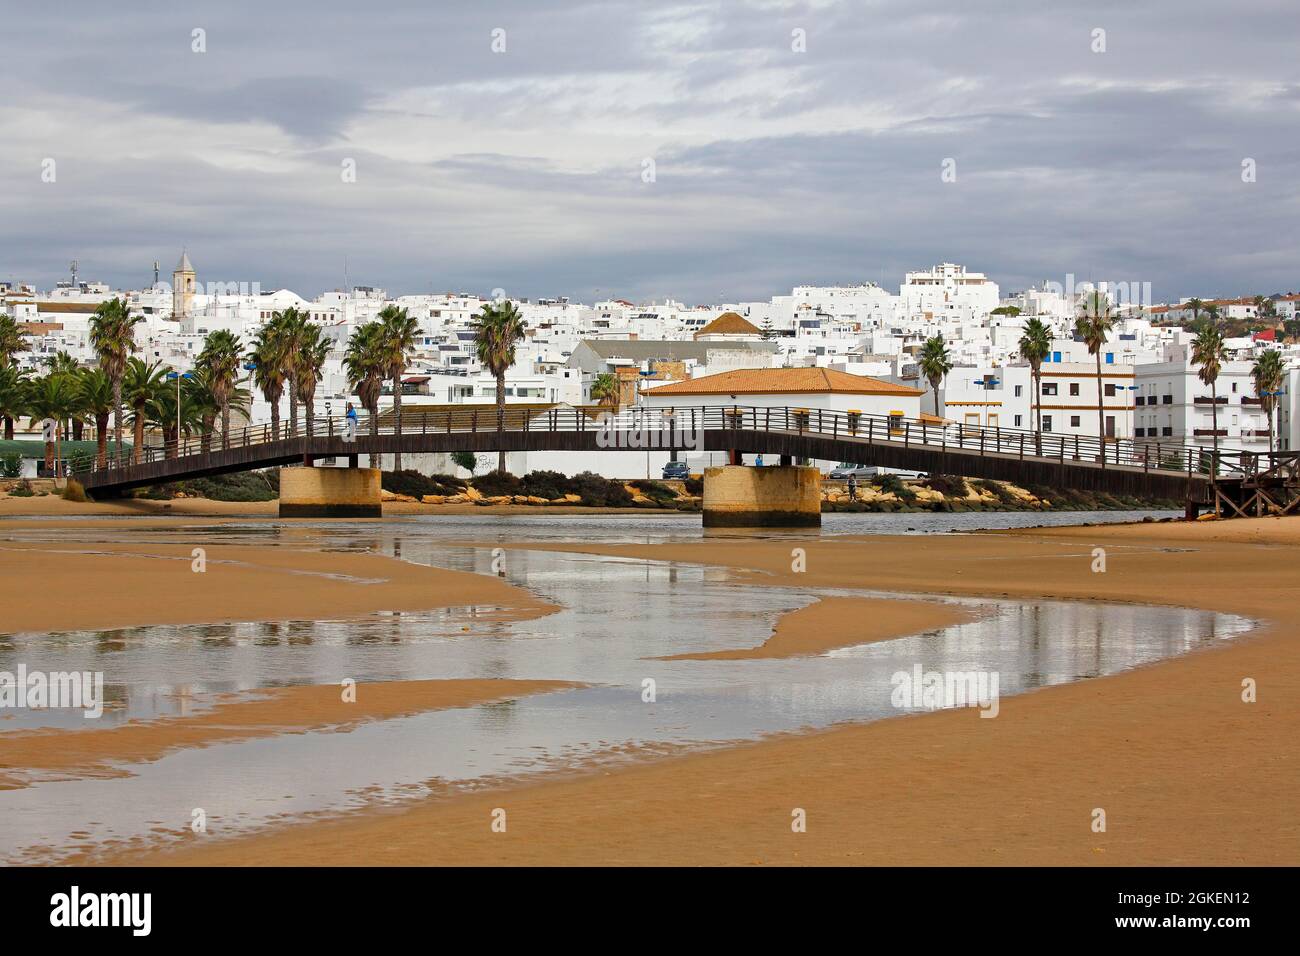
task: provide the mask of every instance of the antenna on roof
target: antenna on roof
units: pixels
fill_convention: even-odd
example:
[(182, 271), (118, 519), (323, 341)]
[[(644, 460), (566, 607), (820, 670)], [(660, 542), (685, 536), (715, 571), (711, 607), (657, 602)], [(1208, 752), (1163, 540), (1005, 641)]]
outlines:
[(73, 288), (77, 288), (77, 283), (78, 261), (75, 259), (70, 262), (71, 281)]

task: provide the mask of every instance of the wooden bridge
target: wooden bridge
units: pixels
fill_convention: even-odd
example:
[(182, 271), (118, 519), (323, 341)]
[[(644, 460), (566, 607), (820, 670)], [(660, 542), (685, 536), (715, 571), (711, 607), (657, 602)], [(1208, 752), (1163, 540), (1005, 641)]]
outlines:
[[(358, 455), (549, 450), (564, 451), (626, 450), (726, 451), (736, 463), (742, 453), (763, 454), (771, 463), (810, 459), (851, 462), (905, 470), (1214, 505), (1218, 493), (1210, 477), (1214, 456), (1204, 448), (1168, 442), (1074, 436), (830, 411), (729, 405), (627, 410), (614, 414), (597, 407), (507, 406), (503, 417), (491, 406), (426, 409), (416, 405), (403, 407), (401, 436), (393, 427), (391, 410), (372, 422), (363, 416), (358, 427), (338, 417), (300, 423), (296, 432), (283, 423), (277, 434), (270, 424), (255, 424), (204, 440), (195, 438), (140, 449), (140, 458), (79, 459), (72, 464), (73, 477), (97, 497), (112, 497), (133, 488), (220, 474), (341, 457), (356, 463)], [(1220, 458), (1246, 464), (1241, 452), (1221, 452)]]

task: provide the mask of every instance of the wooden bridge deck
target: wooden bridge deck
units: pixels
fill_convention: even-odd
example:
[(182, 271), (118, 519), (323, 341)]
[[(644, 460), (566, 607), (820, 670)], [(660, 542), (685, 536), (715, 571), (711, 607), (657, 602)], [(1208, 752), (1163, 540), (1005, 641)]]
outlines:
[(193, 438), (176, 447), (144, 449), (142, 461), (80, 461), (73, 475), (87, 490), (104, 497), (149, 485), (340, 456), (465, 452), (644, 450), (721, 451), (851, 462), (936, 474), (949, 474), (1141, 497), (1188, 500), (1209, 495), (1203, 449), (1170, 443), (1108, 440), (1008, 429), (932, 424), (886, 417), (790, 408), (702, 407), (603, 414), (596, 409), (509, 407), (499, 426), (495, 409), (470, 409), (424, 414), (415, 406), (403, 411), (403, 435), (386, 425), (377, 436), (337, 418), (315, 422), (311, 435), (301, 423), (297, 434), (275, 438), (269, 425), (255, 424), (231, 433), (228, 447), (208, 447)]

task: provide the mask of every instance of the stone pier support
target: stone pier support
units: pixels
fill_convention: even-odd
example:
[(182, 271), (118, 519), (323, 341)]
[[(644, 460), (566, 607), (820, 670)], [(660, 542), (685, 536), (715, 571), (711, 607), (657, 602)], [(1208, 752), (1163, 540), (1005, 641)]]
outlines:
[(819, 527), (821, 523), (820, 499), (821, 473), (816, 467), (770, 467), (727, 466), (706, 469), (704, 473), (703, 512), (703, 527)]
[(281, 468), (280, 483), (279, 516), (309, 518), (376, 518), (382, 516), (380, 473), (377, 469), (317, 467)]

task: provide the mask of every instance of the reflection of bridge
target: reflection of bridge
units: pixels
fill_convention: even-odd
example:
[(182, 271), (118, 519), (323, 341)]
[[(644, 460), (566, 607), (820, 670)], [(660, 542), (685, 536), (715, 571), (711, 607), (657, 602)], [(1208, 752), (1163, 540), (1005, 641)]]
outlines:
[(423, 409), (419, 405), (403, 408), (403, 435), (396, 435), (386, 412), (375, 435), (366, 421), (351, 436), (342, 417), (316, 421), (310, 435), (302, 422), (294, 434), (283, 424), (278, 438), (266, 423), (231, 431), (228, 442), (193, 440), (141, 449), (141, 460), (76, 461), (73, 475), (89, 491), (104, 497), (142, 486), (333, 457), (390, 454), (549, 450), (572, 451), (670, 449), (741, 453), (763, 454), (772, 463), (806, 459), (852, 462), (899, 469), (1135, 496), (1214, 503), (1208, 474), (1211, 453), (1199, 447), (1159, 441), (1121, 440), (908, 420), (894, 417), (802, 409), (717, 406), (625, 411), (613, 416), (598, 408), (508, 406), (500, 423), (494, 406)]

